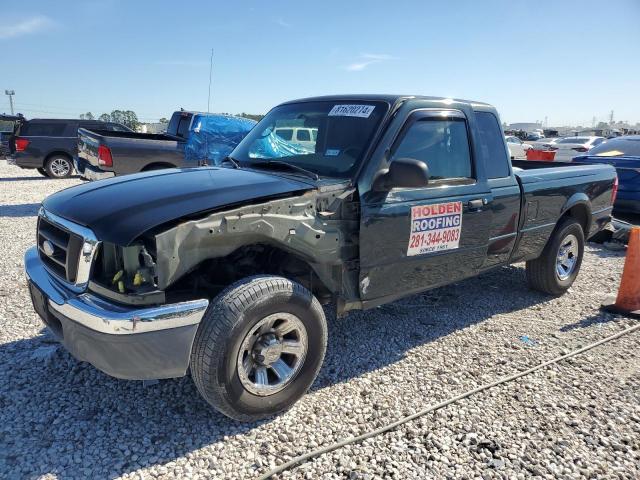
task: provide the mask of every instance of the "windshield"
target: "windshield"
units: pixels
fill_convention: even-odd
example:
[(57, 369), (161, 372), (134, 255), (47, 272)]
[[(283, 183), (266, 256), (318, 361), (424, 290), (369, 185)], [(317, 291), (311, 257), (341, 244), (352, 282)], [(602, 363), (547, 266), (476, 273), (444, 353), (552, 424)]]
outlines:
[(609, 140), (591, 149), (589, 155), (608, 157), (623, 156), (640, 156), (640, 136), (631, 136), (629, 137), (625, 137)]
[(283, 105), (275, 108), (268, 113), (233, 151), (231, 156), (244, 166), (257, 166), (273, 161), (285, 162), (321, 175), (348, 179), (353, 174), (366, 150), (373, 135), (389, 107), (383, 102), (333, 101), (319, 101)]

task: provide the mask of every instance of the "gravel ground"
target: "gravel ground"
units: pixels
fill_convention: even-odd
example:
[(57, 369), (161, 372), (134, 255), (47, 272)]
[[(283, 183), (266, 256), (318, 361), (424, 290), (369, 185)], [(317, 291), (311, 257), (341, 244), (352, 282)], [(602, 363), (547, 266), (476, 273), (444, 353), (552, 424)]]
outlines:
[[(324, 366), (311, 391), (290, 411), (270, 421), (251, 424), (233, 422), (207, 407), (189, 378), (164, 381), (152, 386), (110, 378), (87, 364), (77, 362), (46, 333), (31, 306), (23, 274), (23, 253), (34, 241), (37, 206), (45, 196), (81, 180), (54, 181), (0, 162), (0, 471), (0, 478), (152, 477), (251, 478), (299, 454), (354, 434), (359, 434), (467, 390), (587, 344), (635, 324), (634, 320), (598, 311), (602, 299), (616, 290), (625, 256), (590, 244), (577, 283), (563, 298), (552, 298), (527, 290), (522, 265), (513, 266), (367, 312), (355, 312), (342, 319), (330, 318), (328, 351)], [(640, 333), (634, 333), (576, 358), (470, 398), (374, 439), (327, 454), (284, 474), (283, 478), (560, 478), (640, 478)]]

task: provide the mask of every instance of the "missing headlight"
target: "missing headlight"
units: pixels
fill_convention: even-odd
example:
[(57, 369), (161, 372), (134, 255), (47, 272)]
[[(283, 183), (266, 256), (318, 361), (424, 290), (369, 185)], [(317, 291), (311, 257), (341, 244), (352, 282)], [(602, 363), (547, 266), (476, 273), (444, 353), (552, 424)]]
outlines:
[(157, 286), (156, 265), (153, 257), (143, 244), (137, 244), (127, 247), (122, 247), (107, 243), (103, 243), (98, 258), (94, 272), (94, 281), (112, 290), (123, 294), (125, 293), (140, 294), (155, 291)]

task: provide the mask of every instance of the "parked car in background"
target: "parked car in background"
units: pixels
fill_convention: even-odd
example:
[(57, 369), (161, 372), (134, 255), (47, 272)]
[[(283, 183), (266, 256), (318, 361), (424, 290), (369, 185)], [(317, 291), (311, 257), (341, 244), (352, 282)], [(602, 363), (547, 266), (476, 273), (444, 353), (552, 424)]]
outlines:
[(53, 178), (66, 178), (73, 172), (73, 159), (77, 152), (77, 133), (79, 128), (98, 128), (102, 130), (113, 132), (132, 132), (129, 128), (121, 124), (94, 120), (66, 119), (23, 119), (16, 122), (15, 134), (10, 138), (10, 148), (13, 160), (17, 166), (27, 169), (36, 169), (40, 174)]
[(82, 128), (77, 131), (78, 145), (78, 152), (75, 162), (76, 170), (84, 179), (95, 180), (144, 171), (181, 167), (192, 167), (217, 163), (229, 153), (255, 125), (255, 121), (240, 117), (184, 111), (174, 111), (165, 134), (151, 134), (131, 132), (115, 132), (98, 129)]
[(282, 127), (275, 129), (275, 134), (284, 140), (292, 143), (313, 148), (316, 142), (318, 129), (317, 128), (295, 127)]
[(574, 156), (586, 153), (592, 148), (606, 141), (605, 137), (589, 136), (576, 136), (574, 137), (568, 137), (560, 138), (551, 144), (551, 148), (555, 151), (554, 161), (561, 162), (571, 162)]
[(10, 151), (9, 142), (10, 138), (13, 134), (13, 132), (0, 131), (0, 159), (4, 159), (10, 155)]
[(544, 137), (537, 140), (529, 141), (527, 139), (526, 143), (537, 149), (549, 148), (559, 140), (562, 138), (560, 137)]
[(526, 140), (531, 141), (537, 141), (544, 137), (543, 136), (541, 133), (537, 132), (530, 132), (532, 133), (528, 133), (526, 137)]
[(531, 144), (524, 143), (521, 139), (516, 136), (505, 136), (505, 140), (510, 153), (511, 159), (526, 159), (526, 151), (532, 148)]
[(612, 139), (593, 148), (585, 155), (574, 157), (573, 163), (598, 164), (609, 164), (615, 167), (618, 177), (618, 192), (614, 207), (616, 211), (625, 212), (640, 213), (640, 134), (631, 136), (624, 136)]

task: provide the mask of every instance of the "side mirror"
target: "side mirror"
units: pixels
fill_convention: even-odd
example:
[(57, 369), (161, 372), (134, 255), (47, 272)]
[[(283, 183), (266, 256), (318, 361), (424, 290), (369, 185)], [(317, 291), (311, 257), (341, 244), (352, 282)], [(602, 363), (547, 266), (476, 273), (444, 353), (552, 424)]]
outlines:
[(373, 191), (387, 191), (393, 188), (417, 188), (427, 186), (429, 181), (429, 172), (428, 167), (425, 162), (416, 159), (408, 158), (400, 158), (391, 162), (389, 168), (380, 171), (376, 176), (373, 183)]

